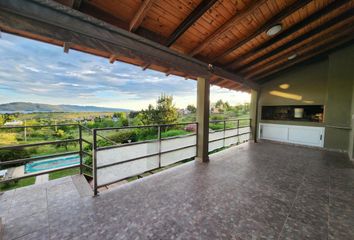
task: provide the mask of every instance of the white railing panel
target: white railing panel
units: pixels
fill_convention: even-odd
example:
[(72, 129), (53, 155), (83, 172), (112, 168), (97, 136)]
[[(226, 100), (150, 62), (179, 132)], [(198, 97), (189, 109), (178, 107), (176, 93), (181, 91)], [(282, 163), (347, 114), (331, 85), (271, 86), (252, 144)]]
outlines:
[(161, 144), (161, 152), (163, 152), (173, 150), (177, 148), (180, 148), (196, 144), (197, 139), (196, 135), (191, 135), (193, 136), (184, 136), (176, 138), (166, 139), (162, 139)]
[(129, 177), (134, 176), (159, 167), (159, 156), (154, 156), (152, 157), (144, 158), (137, 160), (116, 165), (104, 168), (98, 169), (97, 172), (97, 181), (98, 185), (102, 185), (110, 183), (124, 179)]
[(248, 133), (246, 134), (240, 135), (239, 137), (240, 143), (242, 143), (248, 141), (250, 138), (250, 134)]
[(239, 141), (239, 137), (237, 136), (233, 137), (232, 137), (225, 139), (225, 146), (229, 146), (235, 144), (237, 144)]
[(159, 146), (158, 142), (147, 142), (149, 143), (133, 144), (134, 145), (126, 144), (128, 145), (113, 148), (103, 149), (97, 151), (97, 166), (101, 166), (105, 165), (124, 161), (149, 155), (158, 153), (158, 146)]
[(243, 128), (239, 128), (239, 134), (241, 134), (246, 133), (251, 131), (251, 128), (249, 127), (241, 127)]
[(161, 154), (161, 166), (166, 166), (180, 161), (183, 160), (197, 156), (196, 155), (196, 147), (194, 146), (183, 149), (177, 150), (172, 152), (164, 153)]
[(218, 139), (222, 139), (224, 136), (224, 131), (219, 131), (217, 132), (210, 132), (209, 135), (209, 141), (217, 140)]
[(216, 149), (222, 148), (224, 145), (224, 140), (222, 139), (217, 141), (211, 142), (209, 142), (209, 151), (212, 151)]
[(225, 137), (234, 136), (238, 134), (238, 130), (236, 129), (229, 129), (231, 130), (226, 130), (225, 133)]

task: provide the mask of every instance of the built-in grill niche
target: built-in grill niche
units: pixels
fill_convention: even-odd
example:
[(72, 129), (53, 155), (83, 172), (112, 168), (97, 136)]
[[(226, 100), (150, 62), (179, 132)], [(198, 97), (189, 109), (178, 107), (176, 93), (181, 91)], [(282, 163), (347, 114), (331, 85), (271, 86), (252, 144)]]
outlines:
[(294, 121), (298, 121), (319, 122), (323, 122), (324, 106), (322, 105), (289, 105), (285, 106), (262, 106), (262, 111), (261, 120), (275, 120)]

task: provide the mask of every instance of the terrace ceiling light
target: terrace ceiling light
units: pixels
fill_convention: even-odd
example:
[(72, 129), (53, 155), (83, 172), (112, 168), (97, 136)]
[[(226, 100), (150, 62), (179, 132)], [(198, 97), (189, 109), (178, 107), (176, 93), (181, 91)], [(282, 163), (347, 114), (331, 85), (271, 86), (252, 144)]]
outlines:
[(272, 36), (277, 34), (282, 30), (282, 26), (281, 24), (278, 24), (274, 25), (267, 30), (266, 33), (268, 36)]
[(288, 59), (288, 60), (292, 60), (296, 58), (297, 56), (297, 54), (293, 54), (289, 56)]

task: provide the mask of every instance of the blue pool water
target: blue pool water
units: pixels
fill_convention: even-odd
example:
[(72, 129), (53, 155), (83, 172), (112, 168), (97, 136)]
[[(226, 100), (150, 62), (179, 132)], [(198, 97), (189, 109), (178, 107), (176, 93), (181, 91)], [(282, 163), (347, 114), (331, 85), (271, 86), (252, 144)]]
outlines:
[(49, 170), (57, 168), (65, 167), (75, 165), (80, 163), (80, 159), (79, 155), (69, 155), (71, 156), (66, 156), (62, 157), (52, 158), (44, 160), (27, 163), (25, 166), (25, 172), (28, 173), (32, 173), (36, 172)]

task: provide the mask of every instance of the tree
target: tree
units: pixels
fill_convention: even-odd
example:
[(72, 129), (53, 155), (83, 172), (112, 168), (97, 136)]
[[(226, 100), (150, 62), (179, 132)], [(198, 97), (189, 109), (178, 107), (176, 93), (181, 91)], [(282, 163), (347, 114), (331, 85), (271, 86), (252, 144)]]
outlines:
[(142, 110), (141, 112), (142, 116), (142, 122), (145, 124), (171, 124), (177, 121), (178, 115), (177, 109), (176, 108), (173, 103), (173, 97), (162, 94), (158, 99), (157, 102), (156, 107), (154, 107), (150, 104), (146, 110)]
[(215, 107), (218, 108), (223, 108), (224, 107), (224, 103), (221, 99), (219, 100), (215, 103)]
[(187, 108), (188, 111), (192, 113), (196, 113), (196, 107), (193, 105), (188, 105)]
[(3, 125), (5, 123), (5, 119), (4, 119), (3, 115), (0, 115), (0, 125)]

